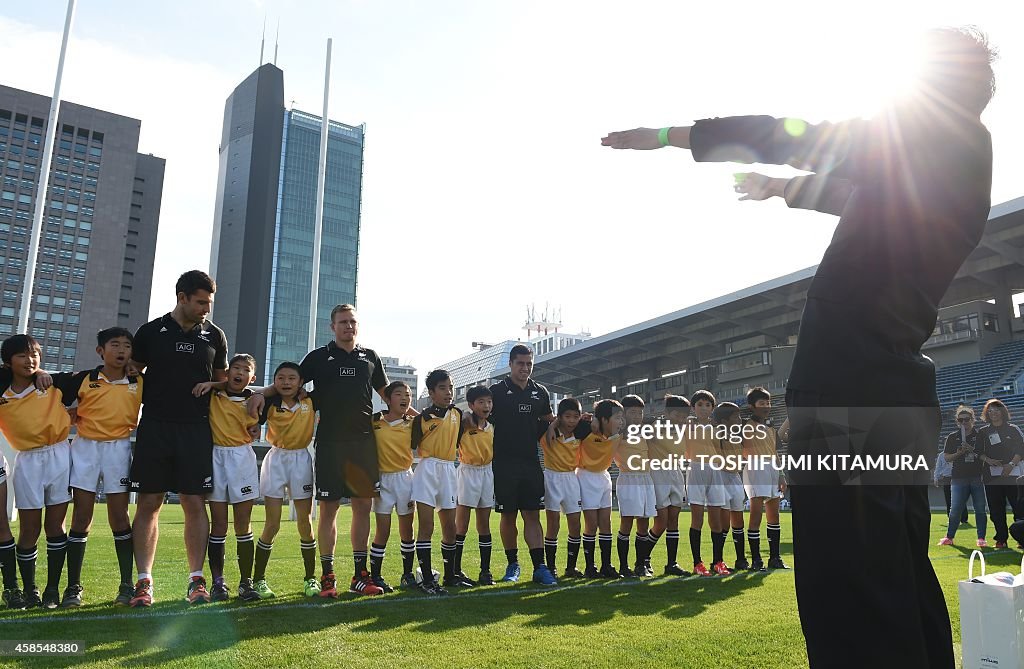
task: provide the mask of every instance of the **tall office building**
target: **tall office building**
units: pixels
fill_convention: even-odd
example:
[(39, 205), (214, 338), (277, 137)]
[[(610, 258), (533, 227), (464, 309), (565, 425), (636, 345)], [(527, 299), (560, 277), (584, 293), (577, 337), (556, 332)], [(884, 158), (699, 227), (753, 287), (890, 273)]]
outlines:
[(97, 365), (95, 334), (101, 329), (117, 325), (135, 329), (148, 319), (153, 264), (162, 194), (164, 159), (138, 153), (140, 120), (66, 102), (61, 102), (48, 191), (44, 203), (35, 202), (50, 97), (0, 85), (0, 178), (4, 179), (0, 196), (0, 276), (4, 295), (0, 307), (0, 338), (11, 335), (17, 326), (34, 206), (45, 206), (35, 278), (29, 333), (41, 342), (44, 368), (63, 372)]
[[(274, 368), (283, 360), (300, 360), (308, 351), (308, 334), (321, 117), (283, 107), (283, 72), (270, 63), (260, 67), (236, 88), (226, 102), (221, 147), (211, 271), (219, 286), (212, 320), (225, 330), (231, 351), (252, 353), (260, 365), (259, 375), (269, 382)], [(317, 310), (317, 341), (327, 340), (330, 310), (339, 303), (355, 303), (358, 257), (364, 127), (350, 126), (330, 120)]]

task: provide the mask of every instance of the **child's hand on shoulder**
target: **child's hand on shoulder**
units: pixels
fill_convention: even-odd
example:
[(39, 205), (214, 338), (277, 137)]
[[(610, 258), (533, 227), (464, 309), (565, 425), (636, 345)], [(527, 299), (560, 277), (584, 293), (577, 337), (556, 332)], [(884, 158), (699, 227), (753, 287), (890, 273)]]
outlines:
[(40, 370), (35, 373), (34, 383), (37, 389), (41, 390), (45, 390), (49, 388), (53, 385), (53, 377), (44, 371)]
[(201, 397), (206, 394), (210, 392), (214, 387), (214, 382), (202, 382), (195, 385), (191, 393), (196, 397)]

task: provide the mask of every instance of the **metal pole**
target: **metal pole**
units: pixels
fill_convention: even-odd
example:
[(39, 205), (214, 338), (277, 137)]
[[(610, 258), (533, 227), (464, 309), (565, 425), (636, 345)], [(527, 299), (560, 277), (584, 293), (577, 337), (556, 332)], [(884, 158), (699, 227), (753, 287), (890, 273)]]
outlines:
[(17, 333), (28, 333), (31, 308), (32, 295), (43, 216), (46, 206), (46, 196), (50, 174), (50, 165), (57, 125), (60, 100), (60, 89), (68, 42), (75, 12), (76, 0), (68, 0), (68, 5), (59, 59), (42, 155), (36, 194), (34, 215), (27, 258)]
[(318, 303), (319, 268), (322, 238), (322, 234), (329, 127), (329, 95), (332, 39), (328, 38), (327, 47), (322, 124), (321, 131), (314, 232), (314, 237), (312, 253), (312, 279), (308, 339), (308, 350), (313, 350), (316, 344), (317, 309)]

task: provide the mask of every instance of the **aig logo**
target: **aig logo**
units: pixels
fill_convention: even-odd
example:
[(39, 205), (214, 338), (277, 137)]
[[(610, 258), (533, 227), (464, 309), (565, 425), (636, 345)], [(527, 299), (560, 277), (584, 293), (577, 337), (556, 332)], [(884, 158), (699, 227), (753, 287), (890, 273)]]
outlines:
[(532, 413), (532, 405), (528, 403), (521, 403), (519, 406), (519, 413)]
[(356, 377), (356, 369), (352, 367), (339, 367), (339, 375), (342, 377)]
[(176, 342), (176, 352), (194, 353), (194, 344), (189, 342)]

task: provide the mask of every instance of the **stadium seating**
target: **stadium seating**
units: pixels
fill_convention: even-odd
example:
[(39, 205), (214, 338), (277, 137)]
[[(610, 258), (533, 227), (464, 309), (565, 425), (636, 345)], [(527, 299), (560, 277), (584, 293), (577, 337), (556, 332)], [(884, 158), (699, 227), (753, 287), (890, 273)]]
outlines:
[(947, 366), (936, 371), (936, 387), (940, 403), (944, 407), (962, 402), (971, 402), (982, 397), (991, 387), (1024, 359), (1024, 339), (997, 346), (979, 361)]

